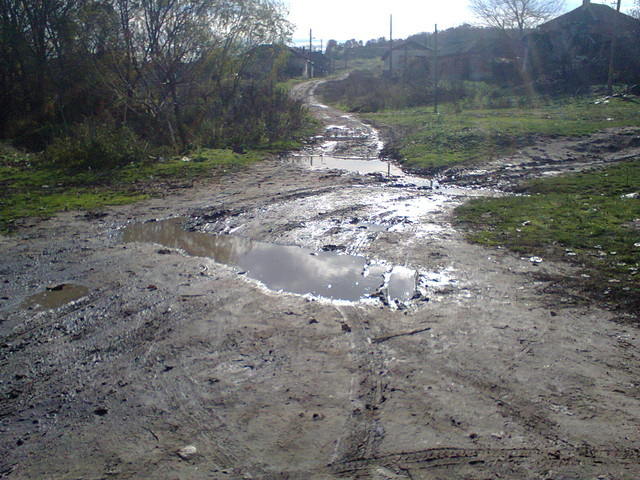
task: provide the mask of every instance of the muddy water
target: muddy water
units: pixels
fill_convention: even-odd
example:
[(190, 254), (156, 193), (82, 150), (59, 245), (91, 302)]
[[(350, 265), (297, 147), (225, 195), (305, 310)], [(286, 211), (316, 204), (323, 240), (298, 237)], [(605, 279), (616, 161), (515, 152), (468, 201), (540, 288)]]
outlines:
[(358, 301), (369, 297), (380, 290), (388, 291), (389, 300), (405, 301), (410, 299), (416, 291), (416, 272), (406, 269), (389, 269), (382, 265), (368, 263), (365, 257), (332, 252), (318, 251), (292, 246), (286, 246), (254, 241), (238, 236), (226, 234), (217, 235), (183, 230), (182, 225), (185, 219), (176, 218), (162, 221), (131, 225), (123, 231), (124, 242), (147, 242), (181, 250), (190, 255), (210, 258), (218, 262), (235, 267), (252, 279), (257, 280), (271, 290), (314, 296), (335, 300)]
[(288, 156), (285, 160), (290, 163), (314, 169), (337, 169), (362, 174), (368, 174), (377, 173), (389, 176), (403, 176), (402, 170), (390, 162), (381, 160), (374, 158), (368, 159), (356, 157), (342, 157), (319, 155), (320, 156), (308, 155), (302, 155), (298, 156)]
[(50, 310), (72, 302), (89, 294), (89, 289), (85, 286), (73, 284), (63, 284), (48, 288), (46, 291), (35, 294), (28, 297), (22, 302), (21, 307), (25, 309), (30, 309), (38, 311)]

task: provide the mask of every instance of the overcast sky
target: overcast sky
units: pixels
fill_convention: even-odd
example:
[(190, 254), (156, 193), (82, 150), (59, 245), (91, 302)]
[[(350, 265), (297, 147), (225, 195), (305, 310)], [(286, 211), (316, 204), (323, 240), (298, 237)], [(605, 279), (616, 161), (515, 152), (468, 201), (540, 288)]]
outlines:
[[(289, 20), (295, 24), (297, 28), (293, 36), (296, 43), (309, 41), (309, 30), (313, 29), (314, 46), (319, 48), (322, 40), (324, 45), (331, 39), (342, 41), (353, 38), (364, 41), (375, 38), (384, 37), (389, 38), (389, 15), (393, 14), (393, 38), (402, 38), (425, 31), (433, 31), (435, 23), (440, 30), (466, 23), (474, 23), (474, 19), (467, 8), (468, 0), (323, 0), (319, 1), (307, 0), (282, 0), (290, 9)], [(565, 0), (567, 11), (580, 5), (583, 0)], [(622, 0), (623, 11), (633, 6), (633, 0)], [(597, 0), (593, 3), (606, 3), (607, 0)]]

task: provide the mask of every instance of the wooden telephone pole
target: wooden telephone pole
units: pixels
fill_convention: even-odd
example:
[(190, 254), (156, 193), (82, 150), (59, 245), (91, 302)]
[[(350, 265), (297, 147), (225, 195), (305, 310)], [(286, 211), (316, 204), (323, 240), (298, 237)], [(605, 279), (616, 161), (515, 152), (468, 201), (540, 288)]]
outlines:
[(435, 27), (434, 40), (434, 113), (438, 113), (438, 69), (438, 28), (436, 23)]
[(389, 45), (390, 43), (389, 58), (389, 67), (390, 77), (393, 77), (393, 17), (391, 13), (390, 18), (390, 40)]
[[(617, 40), (614, 32), (614, 35), (611, 39), (610, 48), (610, 52), (608, 69), (607, 88), (607, 95), (610, 96), (613, 94), (613, 82), (615, 58), (615, 53)], [(621, 4), (621, 0), (617, 0), (617, 11), (620, 11)]]

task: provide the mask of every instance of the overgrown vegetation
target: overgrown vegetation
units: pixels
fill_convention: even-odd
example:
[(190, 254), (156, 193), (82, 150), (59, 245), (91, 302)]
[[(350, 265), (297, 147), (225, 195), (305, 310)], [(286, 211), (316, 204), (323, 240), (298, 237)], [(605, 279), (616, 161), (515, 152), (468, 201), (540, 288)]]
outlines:
[(6, 232), (18, 217), (46, 215), (65, 209), (95, 209), (105, 205), (132, 201), (155, 191), (148, 180), (155, 179), (160, 190), (166, 182), (190, 181), (238, 168), (259, 158), (259, 152), (296, 148), (316, 127), (300, 101), (292, 100), (279, 82), (287, 61), (277, 62), (261, 78), (248, 74), (253, 48), (264, 43), (283, 45), (292, 30), (280, 0), (143, 0), (0, 0), (0, 138), (2, 151), (0, 161), (0, 230)]
[(182, 152), (198, 147), (247, 149), (285, 145), (299, 138), (307, 117), (300, 103), (292, 100), (275, 82), (279, 77), (275, 71), (259, 79), (244, 76), (254, 47), (266, 43), (283, 43), (293, 28), (286, 19), (284, 6), (277, 0), (216, 1), (212, 0), (43, 0), (35, 3), (27, 0), (0, 0), (0, 139), (30, 151), (45, 151), (49, 160), (75, 168), (113, 168), (143, 157), (158, 149)]
[(459, 222), (467, 228), (467, 236), (471, 241), (485, 245), (505, 247), (527, 256), (561, 259), (576, 263), (584, 269), (582, 276), (574, 280), (586, 285), (605, 299), (620, 301), (629, 308), (640, 308), (640, 200), (637, 196), (640, 189), (640, 162), (636, 160), (617, 164), (604, 170), (597, 170), (564, 177), (540, 179), (530, 182), (524, 187), (525, 195), (494, 198), (476, 198), (456, 209)]

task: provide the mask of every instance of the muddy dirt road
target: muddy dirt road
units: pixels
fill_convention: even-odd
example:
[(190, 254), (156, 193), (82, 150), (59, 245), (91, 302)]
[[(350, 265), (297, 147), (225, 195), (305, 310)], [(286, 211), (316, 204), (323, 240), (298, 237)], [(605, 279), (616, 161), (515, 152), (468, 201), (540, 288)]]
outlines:
[[(519, 158), (492, 163), (482, 172), (456, 172), (472, 189), (449, 184), (432, 190), (430, 179), (388, 177), (397, 171), (375, 160), (380, 144), (375, 132), (354, 118), (318, 104), (310, 84), (299, 89), (328, 128), (326, 134), (294, 158), (270, 160), (222, 182), (207, 183), (131, 206), (111, 208), (95, 216), (69, 212), (50, 220), (26, 223), (17, 236), (0, 239), (3, 254), (0, 314), (0, 477), (20, 479), (322, 479), (345, 478), (398, 479), (640, 479), (640, 340), (637, 329), (572, 291), (559, 291), (557, 281), (576, 272), (567, 264), (530, 261), (507, 252), (468, 245), (451, 225), (453, 207), (473, 195), (498, 194), (480, 187), (509, 183), (508, 163), (532, 171), (546, 164), (563, 165), (562, 149), (572, 145), (547, 143), (536, 146), (534, 161), (525, 150)], [(371, 160), (373, 173), (361, 174), (322, 168), (350, 160)], [(639, 134), (637, 130), (601, 134), (613, 141)], [(479, 180), (500, 171), (499, 182)]]

